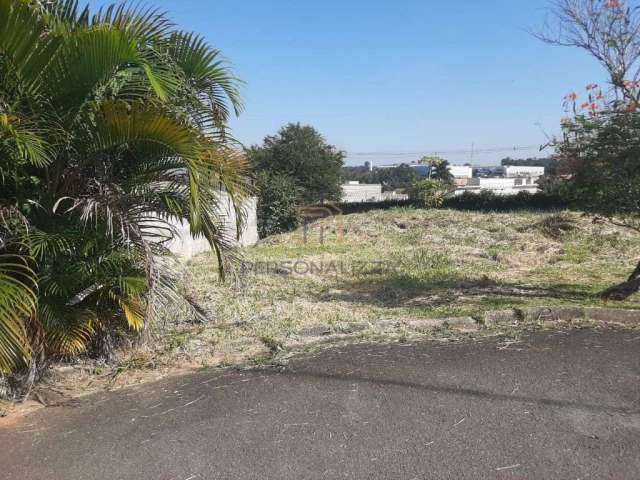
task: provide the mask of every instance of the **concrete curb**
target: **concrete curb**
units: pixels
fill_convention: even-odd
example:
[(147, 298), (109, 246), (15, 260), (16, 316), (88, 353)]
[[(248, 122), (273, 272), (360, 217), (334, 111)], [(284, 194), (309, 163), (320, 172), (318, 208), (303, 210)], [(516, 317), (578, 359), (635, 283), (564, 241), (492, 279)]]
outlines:
[(544, 306), (521, 309), (514, 309), (491, 312), (486, 313), (483, 318), (485, 327), (489, 328), (494, 326), (513, 325), (520, 323), (543, 322), (562, 322), (585, 321), (593, 321), (616, 325), (633, 326), (640, 326), (640, 310), (618, 309), (608, 308), (569, 306)]
[(503, 326), (515, 326), (528, 323), (546, 323), (584, 321), (592, 321), (615, 325), (630, 326), (640, 326), (640, 310), (619, 309), (573, 306), (542, 306), (522, 309), (512, 309), (487, 312), (479, 318), (469, 317), (460, 317), (433, 319), (422, 319), (405, 321), (383, 320), (376, 322), (358, 322), (341, 324), (332, 326), (324, 325), (317, 325), (305, 328), (297, 332), (297, 337), (325, 337), (337, 335), (343, 336), (369, 330), (378, 333), (392, 333), (400, 331), (408, 331), (425, 333), (437, 329), (449, 329), (464, 333), (476, 332), (480, 330)]

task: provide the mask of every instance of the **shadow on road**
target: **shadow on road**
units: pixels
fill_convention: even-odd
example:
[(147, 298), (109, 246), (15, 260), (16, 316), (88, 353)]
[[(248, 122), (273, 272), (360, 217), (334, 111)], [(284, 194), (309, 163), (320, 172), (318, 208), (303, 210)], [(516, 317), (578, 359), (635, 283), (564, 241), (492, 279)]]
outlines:
[(420, 390), (438, 394), (449, 394), (489, 400), (524, 403), (563, 408), (574, 408), (599, 413), (620, 414), (631, 415), (640, 414), (640, 409), (632, 409), (610, 405), (600, 405), (576, 401), (534, 397), (522, 395), (498, 393), (489, 391), (448, 385), (427, 385), (408, 381), (360, 376), (307, 371), (287, 371), (279, 373), (289, 376), (312, 378), (347, 383), (369, 384), (380, 386), (389, 386)]

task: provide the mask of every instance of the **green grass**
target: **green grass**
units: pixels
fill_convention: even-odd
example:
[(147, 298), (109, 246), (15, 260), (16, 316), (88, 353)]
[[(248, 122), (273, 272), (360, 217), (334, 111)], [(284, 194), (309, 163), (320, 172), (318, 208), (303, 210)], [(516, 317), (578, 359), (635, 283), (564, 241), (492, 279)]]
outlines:
[[(266, 271), (238, 268), (226, 284), (218, 283), (214, 259), (205, 253), (187, 264), (183, 288), (207, 313), (214, 326), (226, 325), (225, 338), (251, 337), (260, 340), (271, 349), (277, 348), (282, 339), (309, 325), (338, 325), (357, 321), (398, 320), (478, 315), (491, 310), (542, 305), (600, 305), (597, 293), (628, 275), (640, 253), (640, 237), (613, 225), (594, 223), (589, 217), (576, 213), (549, 214), (528, 212), (506, 214), (432, 210), (399, 209), (323, 219), (307, 230), (307, 242), (303, 230), (269, 238), (242, 252), (248, 265), (266, 263), (272, 266)], [(626, 301), (608, 306), (640, 308), (640, 297), (636, 296)]]

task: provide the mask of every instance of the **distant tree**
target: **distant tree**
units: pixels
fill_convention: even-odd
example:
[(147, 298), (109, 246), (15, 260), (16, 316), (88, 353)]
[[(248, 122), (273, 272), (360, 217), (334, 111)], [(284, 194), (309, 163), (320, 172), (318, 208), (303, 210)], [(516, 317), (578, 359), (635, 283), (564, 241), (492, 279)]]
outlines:
[(419, 162), (420, 164), (429, 165), (430, 167), (430, 171), (429, 178), (440, 181), (442, 184), (449, 185), (453, 185), (454, 181), (454, 177), (451, 172), (448, 160), (435, 156), (430, 157), (423, 157)]
[(375, 170), (378, 179), (378, 183), (382, 183), (384, 191), (404, 190), (413, 186), (421, 177), (418, 173), (415, 168), (405, 164), (392, 168)]
[(423, 165), (435, 166), (436, 165), (444, 161), (445, 161), (445, 159), (436, 155), (433, 155), (429, 156), (424, 156), (416, 163)]
[[(599, 86), (592, 84), (587, 87), (586, 99), (580, 100), (574, 91), (565, 97), (565, 106), (570, 116), (562, 120), (563, 135), (556, 143), (561, 169), (569, 179), (567, 186), (572, 200), (582, 208), (600, 215), (609, 221), (640, 233), (640, 115), (638, 111), (640, 95), (640, 9), (618, 0), (559, 0), (555, 6), (556, 33), (537, 34), (540, 39), (555, 45), (578, 47), (586, 51), (605, 67), (609, 75), (610, 91), (603, 93)], [(602, 292), (603, 297), (609, 299), (625, 299), (640, 289), (640, 262), (624, 282)]]
[(282, 128), (277, 135), (266, 137), (262, 146), (253, 146), (246, 151), (252, 161), (257, 172), (268, 172), (272, 174), (285, 175), (292, 179), (299, 190), (302, 202), (315, 203), (324, 200), (330, 200), (339, 201), (342, 195), (341, 178), (345, 155), (335, 147), (326, 143), (325, 139), (313, 127), (290, 123)]
[(378, 183), (376, 173), (376, 171), (370, 171), (367, 167), (361, 166), (346, 166), (342, 168), (341, 182), (344, 183), (351, 181), (357, 181), (361, 183)]
[(381, 184), (384, 191), (404, 190), (409, 188), (415, 184), (421, 178), (416, 169), (406, 164), (403, 164), (396, 167), (379, 169), (375, 168), (371, 171), (365, 167), (344, 167), (342, 176), (343, 182), (354, 181), (359, 181), (360, 183)]

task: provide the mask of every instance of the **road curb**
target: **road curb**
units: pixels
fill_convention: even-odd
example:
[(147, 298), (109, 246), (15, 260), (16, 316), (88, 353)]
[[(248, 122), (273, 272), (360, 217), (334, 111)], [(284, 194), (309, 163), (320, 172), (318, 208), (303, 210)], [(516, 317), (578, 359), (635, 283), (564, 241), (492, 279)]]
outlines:
[(592, 321), (601, 322), (609, 324), (631, 326), (640, 326), (640, 310), (571, 306), (543, 306), (521, 309), (512, 309), (485, 313), (483, 320), (485, 327), (489, 328), (494, 326), (511, 325), (520, 323), (543, 322), (559, 322)]
[(457, 317), (433, 319), (399, 320), (383, 320), (376, 322), (362, 322), (346, 323), (332, 326), (324, 325), (314, 325), (303, 329), (297, 332), (297, 337), (323, 337), (353, 334), (370, 330), (377, 333), (392, 333), (400, 331), (407, 331), (424, 333), (439, 329), (448, 329), (466, 333), (502, 326), (514, 326), (524, 323), (545, 323), (587, 321), (592, 321), (615, 325), (632, 326), (640, 326), (640, 310), (571, 306), (542, 306), (519, 309), (510, 309), (487, 312), (479, 317)]

